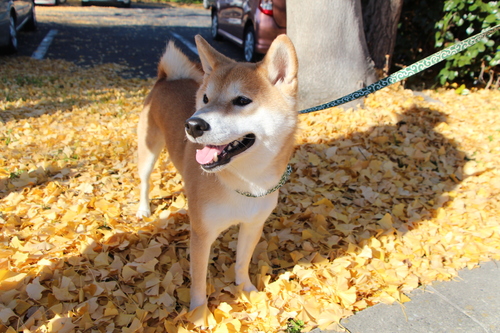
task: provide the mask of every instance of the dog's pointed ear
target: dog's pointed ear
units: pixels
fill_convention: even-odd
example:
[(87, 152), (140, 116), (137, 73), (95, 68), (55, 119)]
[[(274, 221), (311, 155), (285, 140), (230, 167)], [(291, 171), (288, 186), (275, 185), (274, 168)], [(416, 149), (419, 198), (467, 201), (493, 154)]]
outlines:
[(226, 57), (217, 51), (200, 35), (196, 35), (195, 40), (199, 55), (203, 70), (206, 74), (210, 74), (214, 68), (225, 63), (232, 62), (234, 61)]
[(296, 94), (298, 87), (298, 82), (297, 78), (298, 70), (298, 61), (295, 49), (289, 37), (285, 35), (279, 35), (272, 43), (265, 57), (259, 66), (266, 70), (268, 78), (272, 84), (278, 87), (285, 92), (289, 94)]

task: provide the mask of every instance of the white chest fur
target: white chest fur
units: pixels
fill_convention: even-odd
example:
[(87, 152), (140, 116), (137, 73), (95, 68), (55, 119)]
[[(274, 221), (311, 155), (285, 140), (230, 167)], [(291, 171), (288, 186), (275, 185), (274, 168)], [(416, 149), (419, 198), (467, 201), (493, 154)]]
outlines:
[(276, 192), (260, 198), (249, 198), (232, 191), (234, 192), (224, 196), (219, 200), (206, 204), (203, 208), (203, 222), (207, 227), (215, 229), (219, 233), (233, 225), (241, 223), (250, 224), (255, 223), (260, 226), (268, 217), (275, 208), (277, 203), (278, 193)]

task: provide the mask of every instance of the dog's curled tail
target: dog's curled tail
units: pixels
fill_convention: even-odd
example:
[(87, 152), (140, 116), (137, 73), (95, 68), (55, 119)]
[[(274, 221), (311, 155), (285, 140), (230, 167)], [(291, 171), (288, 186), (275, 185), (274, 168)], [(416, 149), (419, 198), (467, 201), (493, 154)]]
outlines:
[(158, 79), (166, 78), (168, 81), (182, 79), (192, 79), (199, 83), (201, 83), (203, 76), (200, 65), (193, 62), (179, 49), (175, 45), (173, 41), (169, 41), (165, 51), (159, 62), (158, 69)]

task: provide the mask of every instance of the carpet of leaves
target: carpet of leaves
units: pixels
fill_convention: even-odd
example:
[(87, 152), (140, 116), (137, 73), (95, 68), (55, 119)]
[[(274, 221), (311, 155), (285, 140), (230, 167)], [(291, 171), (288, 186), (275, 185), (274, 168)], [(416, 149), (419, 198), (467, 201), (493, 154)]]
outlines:
[(500, 257), (500, 166), (500, 91), (477, 90), (462, 96), (452, 89), (426, 93), (440, 102), (429, 102), (398, 85), (370, 96), (361, 110), (344, 112), (340, 108), (300, 116), (300, 132), (291, 165), (294, 171), (289, 182), (281, 189), (279, 203), (269, 220), (252, 259), (251, 274), (260, 292), (244, 293), (233, 283), (237, 227), (225, 231), (213, 246), (209, 271), (209, 308), (188, 312), (190, 279), (189, 274), (189, 234), (188, 203), (182, 191), (182, 180), (164, 154), (152, 178), (153, 217), (143, 222), (133, 216), (138, 204), (138, 178), (136, 174), (136, 126), (142, 102), (154, 81), (121, 78), (116, 64), (83, 69), (65, 61), (1, 58), (0, 71), (0, 332), (247, 332), (277, 332), (286, 330), (288, 319), (303, 320), (306, 331), (312, 328), (341, 329), (340, 320), (374, 304), (409, 301), (404, 293), (436, 280), (453, 279), (460, 269)]

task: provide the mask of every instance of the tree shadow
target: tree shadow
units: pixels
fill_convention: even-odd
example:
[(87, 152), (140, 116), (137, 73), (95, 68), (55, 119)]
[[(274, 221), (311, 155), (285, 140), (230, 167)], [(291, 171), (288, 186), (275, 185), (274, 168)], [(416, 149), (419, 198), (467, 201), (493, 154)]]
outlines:
[(0, 122), (5, 123), (9, 121), (13, 121), (21, 119), (30, 118), (34, 118), (39, 117), (43, 115), (51, 115), (57, 112), (71, 112), (75, 106), (75, 104), (89, 104), (93, 102), (85, 99), (79, 99), (69, 98), (65, 101), (59, 101), (61, 102), (52, 101), (49, 103), (45, 102), (33, 103), (29, 103), (25, 104), (21, 107), (10, 106), (5, 108), (0, 114)]
[[(314, 154), (324, 161), (317, 165), (302, 165), (295, 178), (285, 186), (280, 198), (282, 203), (274, 214), (276, 219), (285, 218), (292, 234), (304, 229), (311, 230), (311, 235), (304, 240), (305, 245), (296, 243), (297, 238), (278, 243), (290, 250), (285, 261), (309, 264), (317, 252), (330, 261), (346, 253), (351, 245), (359, 246), (369, 239), (388, 232), (404, 233), (436, 216), (436, 212), (452, 203), (453, 197), (449, 195), (464, 179), (463, 166), (470, 159), (465, 152), (461, 151), (457, 143), (436, 131), (434, 127), (446, 124), (447, 116), (438, 111), (420, 107), (411, 107), (399, 115), (395, 125), (378, 126), (321, 144), (306, 144), (297, 148), (296, 156), (307, 162), (308, 154)], [(269, 253), (270, 260), (281, 257), (283, 253)], [(268, 242), (277, 233), (264, 234)], [(294, 259), (290, 255), (293, 251), (297, 252)], [(280, 272), (279, 267), (272, 267), (275, 271)]]
[(35, 170), (29, 170), (31, 171), (24, 170), (16, 172), (11, 172), (8, 176), (0, 177), (0, 200), (3, 199), (12, 193), (21, 193), (32, 188), (36, 187), (42, 190), (46, 185), (48, 183), (55, 181), (64, 181), (72, 177), (78, 177), (78, 168), (82, 166), (83, 163), (73, 163), (68, 161), (62, 165), (55, 163), (49, 165), (45, 168), (39, 168)]

